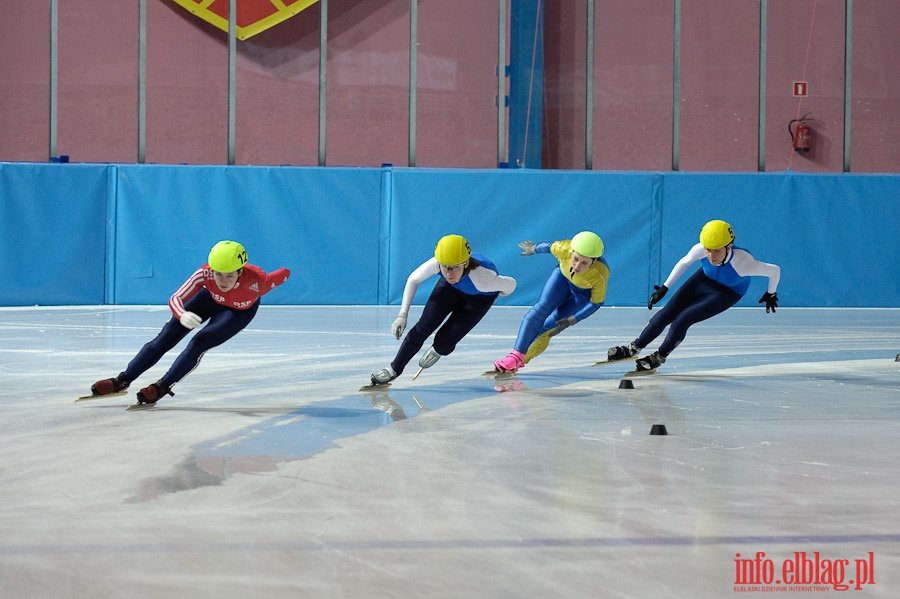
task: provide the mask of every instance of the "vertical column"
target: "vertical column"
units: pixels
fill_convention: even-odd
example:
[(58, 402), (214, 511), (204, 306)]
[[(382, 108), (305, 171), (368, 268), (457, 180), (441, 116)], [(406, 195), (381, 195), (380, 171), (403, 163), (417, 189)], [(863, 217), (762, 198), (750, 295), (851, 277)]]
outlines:
[(58, 97), (58, 0), (50, 0), (50, 54), (49, 59), (50, 63), (49, 108), (49, 137), (48, 144), (49, 154), (48, 159), (57, 155)]
[(319, 0), (320, 17), (319, 22), (319, 58), (318, 99), (318, 166), (326, 166), (326, 120), (327, 60), (328, 7), (328, 0)]
[(410, 0), (409, 15), (410, 20), (409, 29), (409, 81), (408, 140), (408, 166), (413, 167), (416, 163), (416, 93), (417, 71), (417, 9), (418, 0)]
[(228, 39), (228, 137), (227, 165), (232, 165), (235, 163), (236, 97), (236, 18), (237, 12), (236, 8), (237, 0), (229, 0)]

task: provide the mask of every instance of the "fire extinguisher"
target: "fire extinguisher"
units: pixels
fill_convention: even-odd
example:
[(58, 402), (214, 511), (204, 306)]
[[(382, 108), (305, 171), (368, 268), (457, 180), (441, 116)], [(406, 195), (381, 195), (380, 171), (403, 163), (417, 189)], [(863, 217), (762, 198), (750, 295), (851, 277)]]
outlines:
[[(811, 144), (812, 130), (810, 125), (806, 121), (808, 114), (801, 118), (792, 120), (788, 123), (788, 128), (792, 141), (793, 149), (798, 152), (809, 152), (811, 149)], [(796, 126), (792, 127), (796, 122)]]

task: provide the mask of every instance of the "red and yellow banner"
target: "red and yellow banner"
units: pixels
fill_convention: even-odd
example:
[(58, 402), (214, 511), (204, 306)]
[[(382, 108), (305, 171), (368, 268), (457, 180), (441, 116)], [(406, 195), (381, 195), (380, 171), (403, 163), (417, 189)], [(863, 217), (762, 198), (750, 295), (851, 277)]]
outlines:
[[(272, 27), (288, 19), (306, 9), (319, 0), (236, 0), (236, 36), (238, 40), (243, 40)], [(229, 7), (229, 0), (172, 0), (176, 3), (195, 15), (228, 33)]]

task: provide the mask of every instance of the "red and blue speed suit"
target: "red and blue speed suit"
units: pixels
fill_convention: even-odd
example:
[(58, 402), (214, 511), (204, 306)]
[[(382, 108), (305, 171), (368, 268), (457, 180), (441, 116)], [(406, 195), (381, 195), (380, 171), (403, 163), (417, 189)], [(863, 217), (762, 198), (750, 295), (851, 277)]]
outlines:
[(259, 308), (261, 296), (287, 281), (291, 272), (285, 268), (280, 268), (269, 274), (253, 264), (246, 264), (241, 270), (237, 282), (228, 292), (222, 292), (215, 281), (213, 273), (208, 264), (204, 264), (172, 295), (168, 303), (172, 315), (156, 338), (146, 344), (131, 361), (124, 372), (126, 380), (132, 381), (156, 364), (163, 356), (180, 342), (191, 330), (181, 324), (180, 318), (187, 311), (197, 314), (207, 324), (198, 330), (161, 380), (170, 387), (179, 381), (196, 367), (206, 351), (223, 343), (245, 328), (252, 320)]

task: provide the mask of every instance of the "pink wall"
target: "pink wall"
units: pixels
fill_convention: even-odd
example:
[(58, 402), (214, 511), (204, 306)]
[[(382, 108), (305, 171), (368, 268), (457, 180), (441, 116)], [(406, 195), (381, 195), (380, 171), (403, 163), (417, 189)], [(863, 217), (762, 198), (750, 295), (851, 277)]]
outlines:
[(672, 43), (673, 19), (672, 3), (665, 0), (616, 0), (609, 2), (599, 2), (595, 10), (594, 111), (593, 168), (600, 170), (670, 170), (672, 163), (672, 119), (673, 51)]
[(687, 171), (753, 171), (757, 169), (759, 51), (758, 46), (759, 1), (747, 0), (723, 2), (719, 0), (682, 0), (681, 107), (679, 147), (679, 169)]
[[(844, 0), (779, 0), (769, 2), (768, 62), (767, 71), (766, 168), (771, 171), (841, 172), (843, 163), (844, 77), (844, 37), (845, 23)], [(812, 152), (804, 153), (792, 151), (788, 122), (810, 114), (815, 135)], [(805, 98), (793, 97), (793, 81), (807, 80), (809, 95)], [(854, 77), (864, 77), (859, 73), (854, 73)]]
[[(614, 170), (670, 170), (672, 163), (673, 2), (669, 0), (595, 0), (595, 27), (592, 168)], [(839, 172), (843, 169), (844, 0), (769, 0), (764, 157), (767, 171)], [(757, 171), (759, 0), (682, 0), (682, 25), (679, 169), (689, 171)], [(408, 164), (408, 0), (329, 0), (327, 164), (339, 166)], [(492, 0), (419, 0), (416, 159), (417, 166), (488, 168), (496, 166), (496, 107), (497, 3)], [(57, 152), (83, 162), (133, 162), (137, 160), (137, 2), (94, 0), (88, 3), (59, 2), (59, 67)], [(146, 161), (159, 163), (224, 164), (227, 160), (227, 35), (167, 0), (148, 0)], [(235, 161), (239, 164), (318, 164), (319, 4), (238, 45)], [(900, 172), (900, 41), (900, 2), (854, 0), (851, 168), (852, 172)], [(0, 161), (46, 161), (49, 157), (49, 3), (0, 0), (5, 26), (0, 43)], [(585, 169), (585, 1), (545, 0), (545, 63), (544, 168)], [(814, 151), (804, 155), (791, 151), (787, 122), (808, 112), (816, 132)], [(809, 96), (801, 101), (791, 95), (791, 82), (803, 78), (809, 82)]]
[(851, 170), (858, 172), (874, 172), (895, 173), (900, 171), (900, 83), (900, 38), (897, 34), (900, 29), (900, 3), (877, 0), (854, 0), (853, 35), (854, 52), (853, 57), (851, 156)]
[(17, 2), (13, 0), (0, 0), (0, 10), (3, 14), (3, 33), (0, 37), (0, 101), (0, 160), (31, 161), (48, 161), (49, 125), (49, 8), (47, 2)]

